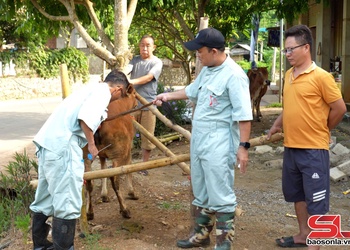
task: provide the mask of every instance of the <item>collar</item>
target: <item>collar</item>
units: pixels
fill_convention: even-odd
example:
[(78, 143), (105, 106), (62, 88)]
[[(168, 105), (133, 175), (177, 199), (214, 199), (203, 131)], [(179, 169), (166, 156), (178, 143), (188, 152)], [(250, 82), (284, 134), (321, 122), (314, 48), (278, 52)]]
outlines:
[(313, 60), (312, 63), (306, 70), (302, 72), (295, 78), (294, 79), (294, 75), (293, 73), (295, 69), (294, 70), (294, 66), (292, 69), (290, 73), (290, 83), (293, 83), (294, 80), (300, 76), (304, 74), (307, 74), (311, 72), (316, 69), (317, 66)]
[(313, 63), (309, 66), (310, 67), (306, 69), (303, 73), (309, 73), (315, 69), (316, 67), (316, 65), (314, 61), (311, 62)]
[[(305, 74), (309, 73), (315, 69), (316, 69), (317, 66), (315, 62), (313, 61), (312, 60), (312, 64), (305, 70), (298, 75)], [(292, 72), (294, 72), (295, 68), (296, 67), (293, 67)]]

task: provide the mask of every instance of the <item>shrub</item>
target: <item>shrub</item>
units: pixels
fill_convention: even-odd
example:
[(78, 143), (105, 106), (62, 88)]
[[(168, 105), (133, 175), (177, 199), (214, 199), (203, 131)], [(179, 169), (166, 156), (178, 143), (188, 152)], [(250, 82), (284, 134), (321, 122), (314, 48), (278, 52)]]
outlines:
[[(251, 69), (251, 62), (250, 62), (246, 60), (242, 60), (240, 61), (236, 61), (237, 64), (240, 65), (245, 72), (248, 72), (249, 69)], [(267, 67), (269, 71), (270, 69), (271, 66), (267, 64), (268, 63), (262, 61), (258, 61), (257, 64), (258, 67)]]
[(29, 206), (34, 199), (35, 191), (30, 184), (31, 176), (33, 172), (37, 173), (38, 166), (36, 162), (28, 157), (25, 150), (23, 154), (15, 153), (14, 158), (15, 161), (11, 161), (5, 168), (6, 172), (0, 172), (0, 205), (0, 235), (1, 235), (12, 227), (19, 227), (18, 229), (28, 228), (30, 220), (29, 217), (30, 213)]
[(0, 52), (0, 61), (7, 63), (12, 59), (17, 66), (17, 68), (23, 69), (27, 69), (26, 74), (33, 74), (30, 72), (35, 72), (38, 77), (47, 78), (54, 78), (59, 76), (60, 72), (60, 65), (64, 63), (67, 64), (68, 73), (70, 78), (74, 82), (81, 78), (84, 83), (88, 80), (89, 75), (88, 64), (88, 59), (83, 52), (73, 47), (64, 48), (59, 50), (58, 49), (52, 50), (46, 49), (43, 47), (32, 46), (26, 50), (22, 50), (8, 51)]
[(75, 82), (76, 80), (82, 78), (83, 82), (87, 81), (89, 75), (88, 68), (88, 60), (84, 53), (73, 47), (56, 50), (45, 50), (42, 48), (33, 48), (29, 54), (30, 68), (36, 71), (39, 76), (45, 78), (50, 78), (59, 76), (60, 70), (59, 72), (60, 65), (64, 63), (67, 64), (67, 67), (70, 78)]

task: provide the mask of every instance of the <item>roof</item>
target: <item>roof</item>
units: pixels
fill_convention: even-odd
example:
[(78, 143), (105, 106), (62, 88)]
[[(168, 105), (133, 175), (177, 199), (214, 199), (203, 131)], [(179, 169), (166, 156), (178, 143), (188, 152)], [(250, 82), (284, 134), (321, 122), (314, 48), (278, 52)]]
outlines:
[[(244, 44), (237, 44), (233, 46), (230, 50), (230, 54), (231, 56), (238, 55), (246, 55), (250, 54), (250, 45)], [(256, 54), (260, 53), (256, 50), (255, 49), (255, 54)]]

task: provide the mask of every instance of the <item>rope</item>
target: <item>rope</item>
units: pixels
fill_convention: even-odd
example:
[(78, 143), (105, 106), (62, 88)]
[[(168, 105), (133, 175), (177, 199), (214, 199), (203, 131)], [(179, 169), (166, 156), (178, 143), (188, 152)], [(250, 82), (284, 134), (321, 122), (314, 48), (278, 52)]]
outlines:
[(151, 102), (149, 103), (142, 106), (143, 107), (133, 109), (119, 113), (119, 114), (109, 117), (108, 118), (104, 120), (104, 122), (107, 121), (109, 121), (125, 115), (128, 114), (138, 111), (153, 104), (153, 102)]

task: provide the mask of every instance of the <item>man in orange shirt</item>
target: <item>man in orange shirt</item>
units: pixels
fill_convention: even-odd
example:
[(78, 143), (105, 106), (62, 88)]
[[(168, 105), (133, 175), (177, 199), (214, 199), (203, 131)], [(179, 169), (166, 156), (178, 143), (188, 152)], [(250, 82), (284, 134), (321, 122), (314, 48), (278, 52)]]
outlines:
[[(311, 215), (326, 214), (329, 210), (329, 194), (330, 190), (329, 177), (329, 148), (330, 132), (341, 120), (346, 111), (346, 107), (339, 90), (332, 75), (316, 65), (311, 59), (312, 37), (310, 29), (304, 25), (297, 25), (292, 27), (285, 32), (285, 46), (284, 53), (292, 66), (285, 74), (285, 82), (283, 92), (283, 110), (281, 114), (276, 120), (269, 131), (268, 138), (274, 133), (284, 131), (284, 144), (285, 150), (284, 155), (282, 177), (282, 188), (286, 202), (293, 202), (299, 225), (299, 233), (293, 236), (276, 239), (276, 243), (282, 247), (306, 247), (306, 239), (311, 231), (308, 225), (308, 219)], [(309, 245), (307, 249), (320, 249), (321, 246)]]

